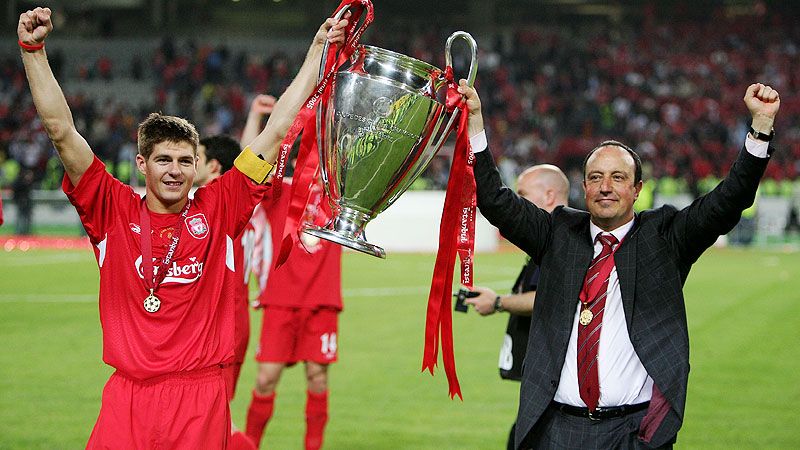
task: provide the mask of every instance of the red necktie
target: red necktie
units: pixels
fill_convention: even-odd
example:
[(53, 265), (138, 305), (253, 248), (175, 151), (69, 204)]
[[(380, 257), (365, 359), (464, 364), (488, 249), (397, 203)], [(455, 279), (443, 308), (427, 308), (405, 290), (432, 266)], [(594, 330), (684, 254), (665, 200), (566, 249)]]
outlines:
[(597, 361), (599, 342), (610, 274), (614, 266), (614, 260), (612, 247), (619, 242), (613, 235), (600, 233), (597, 238), (603, 244), (600, 252), (592, 261), (586, 275), (580, 296), (582, 304), (581, 318), (578, 325), (577, 353), (578, 381), (580, 396), (591, 411), (596, 409), (600, 396)]

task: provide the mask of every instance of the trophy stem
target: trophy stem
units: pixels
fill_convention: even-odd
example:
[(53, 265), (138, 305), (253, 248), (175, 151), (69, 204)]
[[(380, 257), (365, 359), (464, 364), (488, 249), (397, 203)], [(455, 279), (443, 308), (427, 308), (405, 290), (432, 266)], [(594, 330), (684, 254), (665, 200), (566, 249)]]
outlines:
[(342, 207), (338, 215), (335, 219), (332, 224), (327, 227), (320, 227), (308, 225), (303, 228), (303, 232), (316, 237), (330, 241), (364, 253), (384, 259), (386, 258), (385, 250), (382, 248), (367, 242), (364, 238), (363, 230), (366, 224), (371, 218), (370, 216), (348, 207)]

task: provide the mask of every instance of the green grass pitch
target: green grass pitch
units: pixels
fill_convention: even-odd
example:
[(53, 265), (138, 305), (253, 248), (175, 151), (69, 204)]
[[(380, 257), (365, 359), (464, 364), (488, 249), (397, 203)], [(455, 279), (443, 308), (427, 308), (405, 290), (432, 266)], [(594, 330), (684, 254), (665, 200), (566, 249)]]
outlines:
[[(339, 361), (330, 370), (330, 419), (326, 433), (326, 449), (502, 449), (517, 406), (518, 384), (499, 379), (496, 367), (506, 316), (479, 317), (474, 311), (454, 316), (456, 359), (465, 402), (448, 399), (446, 379), (441, 368), (435, 377), (420, 373), (427, 292), (435, 256), (390, 253), (386, 261), (348, 252), (343, 259), (345, 310), (340, 318)], [(692, 367), (685, 423), (676, 448), (800, 448), (797, 407), (800, 402), (800, 257), (797, 253), (713, 248), (697, 263), (685, 287), (690, 332)], [(90, 250), (52, 251), (0, 252), (0, 449), (72, 449), (84, 447), (98, 411), (102, 386), (112, 370), (101, 362), (101, 337), (96, 303), (97, 269)], [(278, 388), (276, 412), (265, 434), (265, 444), (274, 449), (302, 448), (305, 392), (302, 368), (287, 369)], [(476, 259), (477, 282), (506, 293), (524, 259), (520, 253), (479, 254)], [(234, 422), (242, 427), (255, 373), (251, 347), (232, 409)], [(257, 337), (261, 314), (252, 312), (253, 338)]]

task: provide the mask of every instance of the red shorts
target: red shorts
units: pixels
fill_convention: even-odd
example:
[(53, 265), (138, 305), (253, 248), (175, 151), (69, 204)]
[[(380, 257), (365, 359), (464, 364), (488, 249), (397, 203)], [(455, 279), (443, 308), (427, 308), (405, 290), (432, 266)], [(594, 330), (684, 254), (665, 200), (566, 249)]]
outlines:
[(336, 362), (338, 353), (337, 348), (338, 310), (324, 307), (317, 309), (270, 307), (265, 307), (259, 346), (256, 353), (256, 361), (261, 362), (279, 362), (291, 365), (299, 361), (309, 361), (325, 364)]
[(228, 444), (231, 422), (225, 384), (219, 367), (211, 367), (194, 371), (170, 374), (143, 381), (136, 380), (118, 372), (113, 373), (104, 387), (100, 412), (86, 447), (90, 449), (122, 448), (151, 449), (224, 449)]

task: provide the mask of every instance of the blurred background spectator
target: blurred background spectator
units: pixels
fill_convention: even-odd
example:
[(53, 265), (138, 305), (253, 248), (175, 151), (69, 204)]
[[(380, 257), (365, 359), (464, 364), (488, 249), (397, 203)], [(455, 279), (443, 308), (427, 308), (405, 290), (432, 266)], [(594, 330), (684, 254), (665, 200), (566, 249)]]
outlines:
[[(651, 178), (637, 208), (651, 207), (655, 197), (696, 196), (713, 188), (740, 148), (750, 122), (740, 96), (748, 83), (758, 80), (779, 90), (783, 101), (774, 143), (777, 148), (759, 195), (789, 198), (800, 186), (800, 55), (799, 6), (791, 2), (740, 1), (691, 3), (683, 1), (645, 2), (576, 2), (468, 1), (465, 14), (445, 14), (453, 2), (446, 0), (424, 20), (414, 13), (425, 2), (409, 0), (410, 9), (377, 3), (376, 22), (361, 41), (390, 49), (444, 67), (443, 42), (454, 29), (473, 30), (480, 48), (478, 83), (492, 149), (504, 179), (510, 186), (522, 167), (548, 162), (562, 166), (572, 181), (570, 204), (582, 208), (580, 163), (587, 150), (609, 137), (629, 144), (641, 154)], [(154, 2), (149, 19), (132, 22), (129, 11), (111, 8), (60, 10), (56, 23), (78, 38), (48, 41), (48, 53), (65, 91), (78, 128), (112, 173), (124, 181), (138, 184), (133, 164), (136, 125), (152, 110), (186, 117), (197, 125), (200, 134), (240, 134), (250, 101), (257, 93), (281, 94), (299, 67), (305, 42), (284, 29), (303, 29), (287, 17), (305, 17), (310, 24), (336, 7), (326, 2), (278, 2), (263, 7), (236, 1), (219, 6), (165, 0)], [(58, 189), (63, 175), (52, 148), (34, 112), (19, 59), (13, 51), (0, 61), (0, 189), (10, 187), (25, 167), (32, 170), (35, 189)], [(443, 189), (447, 181), (451, 148), (445, 147), (414, 188)], [(258, 39), (231, 32), (258, 20), (268, 21), (273, 20)], [(466, 73), (468, 61), (455, 47), (456, 73)], [(125, 3), (146, 9), (148, 1), (130, 0)], [(176, 10), (189, 9), (188, 17), (176, 19)], [(28, 7), (28, 2), (14, 2), (17, 13)], [(176, 36), (162, 34), (166, 28)]]

